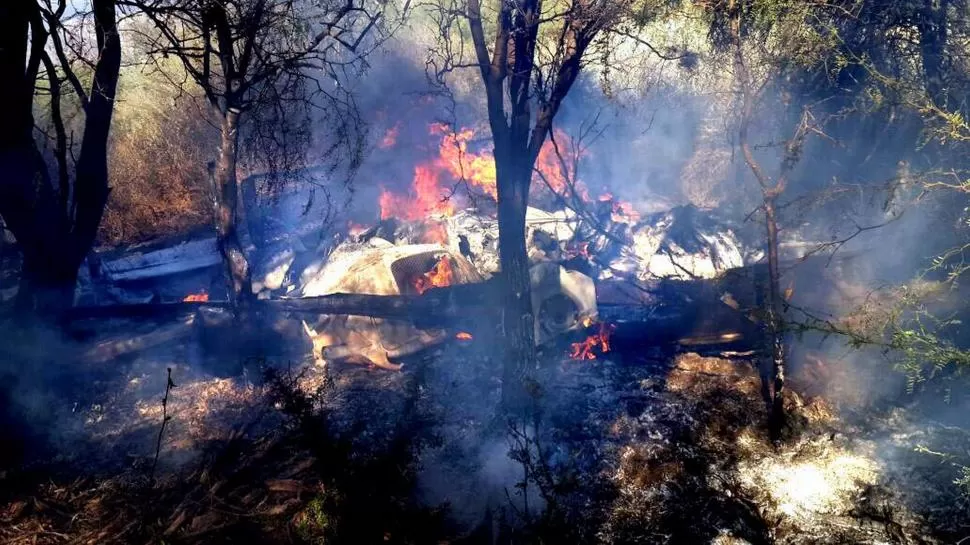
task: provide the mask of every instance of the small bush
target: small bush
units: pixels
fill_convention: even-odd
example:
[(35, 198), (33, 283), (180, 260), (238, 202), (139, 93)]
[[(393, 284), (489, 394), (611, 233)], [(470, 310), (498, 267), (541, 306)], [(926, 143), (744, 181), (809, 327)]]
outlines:
[(209, 222), (211, 217), (206, 165), (218, 148), (218, 133), (209, 121), (203, 101), (190, 93), (180, 92), (159, 72), (146, 73), (142, 66), (122, 71), (112, 130), (109, 157), (109, 182), (112, 189), (100, 230), (99, 239), (102, 244), (112, 245), (140, 242), (154, 238), (180, 234)]

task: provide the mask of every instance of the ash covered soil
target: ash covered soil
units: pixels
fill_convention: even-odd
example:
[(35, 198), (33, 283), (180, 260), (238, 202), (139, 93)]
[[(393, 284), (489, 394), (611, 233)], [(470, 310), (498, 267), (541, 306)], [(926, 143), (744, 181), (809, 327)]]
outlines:
[[(119, 357), (104, 354), (105, 347), (169, 328), (174, 320), (118, 320), (81, 327), (69, 341), (57, 335), (20, 340), (4, 350), (30, 350), (34, 371), (9, 391), (24, 414), (6, 417), (33, 438), (28, 461), (0, 474), (0, 543), (753, 543), (955, 543), (968, 532), (968, 509), (953, 482), (957, 469), (915, 449), (949, 451), (970, 446), (962, 430), (929, 422), (901, 408), (865, 411), (813, 393), (831, 391), (846, 371), (835, 361), (795, 377), (787, 402), (791, 417), (787, 438), (777, 446), (767, 440), (755, 353), (711, 350), (703, 353), (622, 344), (598, 360), (570, 361), (566, 345), (546, 350), (533, 392), (534, 404), (525, 423), (513, 425), (501, 414), (501, 364), (487, 357), (488, 335), (448, 343), (408, 359), (400, 374), (350, 365), (314, 366), (298, 328), (277, 328), (271, 341), (254, 342), (252, 331), (200, 332)], [(169, 368), (173, 384), (163, 409)]]

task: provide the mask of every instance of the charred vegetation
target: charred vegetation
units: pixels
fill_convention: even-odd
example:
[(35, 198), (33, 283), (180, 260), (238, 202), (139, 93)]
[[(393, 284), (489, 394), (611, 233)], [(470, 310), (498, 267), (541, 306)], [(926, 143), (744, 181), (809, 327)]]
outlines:
[(966, 539), (970, 491), (967, 298), (968, 202), (965, 105), (968, 22), (964, 2), (818, 2), (729, 0), (708, 2), (456, 1), (99, 0), (80, 6), (49, 0), (28, 0), (0, 8), (0, 101), (9, 108), (10, 128), (0, 139), (0, 436), (0, 535), (3, 543), (713, 543), (959, 543)]

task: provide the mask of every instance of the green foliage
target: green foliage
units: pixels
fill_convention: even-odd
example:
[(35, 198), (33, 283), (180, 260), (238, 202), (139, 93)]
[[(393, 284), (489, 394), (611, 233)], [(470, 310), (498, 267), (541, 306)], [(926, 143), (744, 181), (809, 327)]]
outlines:
[(327, 498), (322, 494), (313, 498), (307, 505), (297, 520), (296, 527), (297, 534), (304, 542), (316, 545), (323, 545), (328, 542), (327, 536), (333, 533), (333, 521), (327, 509)]
[(942, 461), (948, 463), (957, 469), (958, 474), (952, 483), (959, 488), (964, 495), (970, 496), (970, 466), (965, 465), (959, 461), (957, 455), (932, 450), (924, 445), (917, 445), (915, 449), (919, 453), (937, 457)]
[(961, 464), (960, 468), (960, 476), (954, 480), (954, 484), (956, 484), (962, 490), (965, 495), (970, 496), (970, 467), (962, 465)]
[(662, 19), (670, 15), (672, 9), (676, 8), (682, 2), (679, 0), (642, 0), (635, 3), (631, 12), (630, 22), (636, 26), (643, 27)]
[[(964, 372), (970, 368), (970, 351), (956, 347), (952, 342), (935, 333), (917, 320), (910, 328), (903, 325), (897, 326), (891, 332), (891, 346), (899, 354), (897, 366), (907, 375), (907, 388), (911, 393), (920, 384), (928, 380), (945, 376), (950, 379), (962, 376)], [(950, 320), (940, 323), (940, 327), (951, 325), (957, 325), (960, 321)]]

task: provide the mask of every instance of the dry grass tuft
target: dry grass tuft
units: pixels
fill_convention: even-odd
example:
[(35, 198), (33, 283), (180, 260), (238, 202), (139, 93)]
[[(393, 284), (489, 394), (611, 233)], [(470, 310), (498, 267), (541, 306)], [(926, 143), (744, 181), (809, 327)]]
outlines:
[(180, 94), (157, 74), (145, 74), (131, 70), (123, 71), (110, 141), (109, 162), (109, 183), (112, 188), (99, 235), (100, 242), (111, 245), (140, 242), (154, 238), (179, 234), (209, 222), (211, 218), (206, 166), (217, 146), (216, 132), (208, 122), (201, 101), (189, 94)]

